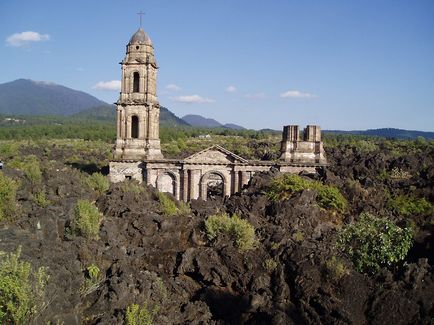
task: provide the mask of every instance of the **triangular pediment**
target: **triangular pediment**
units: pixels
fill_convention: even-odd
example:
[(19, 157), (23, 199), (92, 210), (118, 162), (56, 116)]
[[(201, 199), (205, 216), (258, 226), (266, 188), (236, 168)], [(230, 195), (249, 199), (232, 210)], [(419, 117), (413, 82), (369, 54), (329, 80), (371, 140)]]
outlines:
[(214, 163), (218, 164), (235, 163), (247, 163), (248, 161), (241, 157), (218, 145), (215, 145), (208, 148), (190, 156), (183, 161), (190, 163)]

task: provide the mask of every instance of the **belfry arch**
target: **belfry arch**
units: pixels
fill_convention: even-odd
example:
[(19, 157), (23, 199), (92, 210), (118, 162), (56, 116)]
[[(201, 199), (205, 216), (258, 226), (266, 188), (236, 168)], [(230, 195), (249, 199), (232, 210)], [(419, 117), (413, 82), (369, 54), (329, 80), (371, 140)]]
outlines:
[(138, 72), (134, 72), (133, 75), (133, 92), (136, 93), (140, 92), (140, 76)]
[(131, 137), (137, 139), (139, 136), (139, 119), (137, 115), (133, 115), (131, 118)]

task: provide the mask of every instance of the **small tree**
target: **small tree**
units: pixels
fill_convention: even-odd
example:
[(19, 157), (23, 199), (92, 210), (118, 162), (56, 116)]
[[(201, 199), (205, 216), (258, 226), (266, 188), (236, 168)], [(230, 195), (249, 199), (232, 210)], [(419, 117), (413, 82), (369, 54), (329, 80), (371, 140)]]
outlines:
[(389, 266), (404, 259), (412, 245), (412, 232), (411, 228), (401, 228), (391, 221), (383, 218), (379, 218), (367, 213), (362, 213), (358, 222), (349, 225), (340, 232), (336, 247), (348, 255), (353, 262), (356, 270), (360, 272), (376, 272), (383, 266)]
[(16, 253), (5, 254), (4, 252), (0, 252), (0, 324), (28, 324), (32, 318), (43, 306), (44, 302), (45, 287), (49, 278), (45, 268), (41, 267), (35, 270), (29, 262), (24, 261), (20, 258), (21, 252), (21, 247), (18, 247)]
[(79, 234), (87, 238), (92, 238), (97, 239), (102, 218), (102, 214), (98, 210), (94, 203), (87, 200), (79, 200), (76, 205), (74, 211), (73, 229)]

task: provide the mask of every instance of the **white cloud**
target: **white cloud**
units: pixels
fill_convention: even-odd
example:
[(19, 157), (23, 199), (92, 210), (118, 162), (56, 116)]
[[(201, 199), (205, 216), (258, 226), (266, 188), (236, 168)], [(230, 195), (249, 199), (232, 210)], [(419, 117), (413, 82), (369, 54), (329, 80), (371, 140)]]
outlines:
[(170, 91), (180, 91), (181, 89), (178, 85), (174, 84), (170, 84), (166, 86), (166, 89)]
[(16, 33), (10, 36), (6, 39), (6, 43), (8, 46), (21, 47), (26, 45), (32, 42), (46, 41), (50, 39), (50, 35), (46, 34), (41, 34), (37, 32), (31, 31), (25, 31), (27, 32)]
[(318, 97), (315, 95), (310, 93), (298, 91), (299, 90), (289, 90), (285, 92), (280, 94), (280, 97), (283, 98), (313, 98)]
[(266, 96), (264, 92), (257, 92), (259, 93), (247, 94), (246, 93), (245, 98), (250, 99), (256, 100), (257, 99), (264, 99)]
[(185, 96), (179, 96), (172, 99), (173, 100), (177, 102), (183, 103), (194, 104), (199, 103), (199, 104), (215, 102), (213, 101), (215, 100), (207, 98), (199, 96), (200, 95), (187, 95)]
[(121, 81), (117, 80), (113, 80), (109, 81), (101, 81), (92, 87), (92, 89), (104, 90), (115, 91), (119, 91), (121, 88)]
[(231, 85), (226, 88), (226, 92), (228, 92), (233, 93), (237, 91), (237, 88), (235, 86)]

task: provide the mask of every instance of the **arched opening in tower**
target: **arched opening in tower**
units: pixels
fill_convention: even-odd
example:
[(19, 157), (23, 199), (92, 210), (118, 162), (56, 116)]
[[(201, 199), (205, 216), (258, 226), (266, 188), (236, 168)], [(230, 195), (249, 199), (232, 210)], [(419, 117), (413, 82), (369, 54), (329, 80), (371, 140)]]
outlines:
[(134, 72), (133, 77), (133, 92), (136, 93), (140, 91), (140, 77), (138, 72)]
[(138, 116), (134, 115), (135, 116), (132, 116), (131, 130), (131, 134), (132, 138), (138, 138), (139, 132), (139, 121)]

